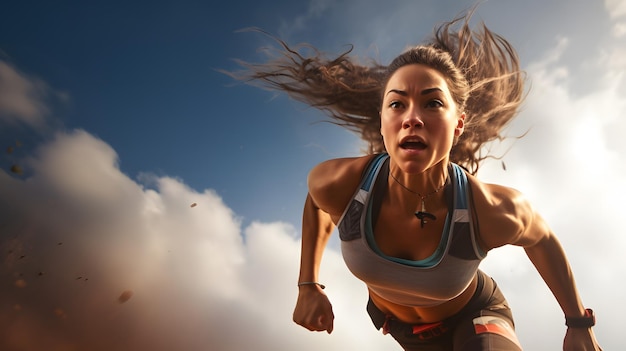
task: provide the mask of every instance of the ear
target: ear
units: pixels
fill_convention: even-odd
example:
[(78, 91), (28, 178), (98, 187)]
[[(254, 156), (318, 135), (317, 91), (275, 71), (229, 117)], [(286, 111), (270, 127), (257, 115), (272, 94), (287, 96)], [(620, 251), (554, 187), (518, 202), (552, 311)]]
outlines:
[(458, 137), (462, 135), (464, 131), (464, 123), (466, 116), (465, 112), (461, 113), (457, 121), (457, 125), (455, 129), (455, 137)]

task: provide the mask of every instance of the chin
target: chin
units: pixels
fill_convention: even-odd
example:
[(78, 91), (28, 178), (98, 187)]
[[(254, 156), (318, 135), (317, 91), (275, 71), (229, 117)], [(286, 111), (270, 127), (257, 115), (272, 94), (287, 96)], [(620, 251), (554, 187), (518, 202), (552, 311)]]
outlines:
[(412, 174), (417, 174), (422, 173), (429, 168), (429, 163), (427, 162), (416, 160), (399, 160), (396, 158), (394, 159), (392, 155), (391, 158), (396, 165), (405, 173)]

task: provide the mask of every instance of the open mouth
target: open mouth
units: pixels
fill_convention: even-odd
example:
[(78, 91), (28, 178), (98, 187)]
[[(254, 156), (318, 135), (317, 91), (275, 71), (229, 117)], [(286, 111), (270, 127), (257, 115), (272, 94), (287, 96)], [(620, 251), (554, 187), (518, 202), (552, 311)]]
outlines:
[(406, 141), (400, 144), (400, 146), (401, 148), (409, 150), (424, 150), (427, 146), (423, 142), (419, 141)]

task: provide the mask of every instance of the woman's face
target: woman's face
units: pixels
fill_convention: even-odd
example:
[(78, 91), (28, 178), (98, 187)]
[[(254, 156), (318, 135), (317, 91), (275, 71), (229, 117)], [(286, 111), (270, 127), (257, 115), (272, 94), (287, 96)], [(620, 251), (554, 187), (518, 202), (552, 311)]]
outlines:
[(420, 173), (443, 160), (448, 158), (455, 138), (461, 135), (463, 131), (465, 115), (459, 111), (451, 95), (443, 75), (438, 71), (422, 64), (411, 64), (399, 68), (391, 77), (385, 87), (381, 112), (381, 132), (386, 150), (397, 165), (404, 171), (410, 173)]

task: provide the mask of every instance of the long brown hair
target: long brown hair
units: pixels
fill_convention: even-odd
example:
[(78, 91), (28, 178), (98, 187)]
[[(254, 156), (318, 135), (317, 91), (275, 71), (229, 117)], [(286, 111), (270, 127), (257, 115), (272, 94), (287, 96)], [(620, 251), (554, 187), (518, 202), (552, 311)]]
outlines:
[(503, 139), (501, 132), (517, 113), (524, 96), (524, 73), (520, 70), (518, 56), (509, 42), (491, 31), (481, 21), (478, 30), (472, 30), (469, 23), (473, 10), (436, 28), (432, 38), (423, 44), (409, 49), (397, 57), (387, 66), (372, 61), (369, 65), (360, 64), (351, 55), (352, 47), (333, 59), (329, 58), (314, 48), (311, 55), (305, 56), (297, 49), (289, 46), (282, 40), (276, 39), (282, 48), (279, 57), (267, 63), (255, 64), (239, 62), (247, 70), (236, 73), (227, 73), (234, 77), (272, 89), (286, 92), (293, 98), (328, 113), (330, 121), (358, 133), (369, 145), (368, 153), (384, 152), (384, 147), (380, 130), (379, 112), (382, 101), (382, 91), (389, 78), (396, 70), (405, 65), (418, 63), (430, 66), (443, 74), (458, 108), (466, 113), (465, 130), (450, 150), (450, 160), (463, 166), (473, 173), (477, 172), (481, 162), (487, 158), (494, 157), (483, 150), (483, 146), (490, 141)]

